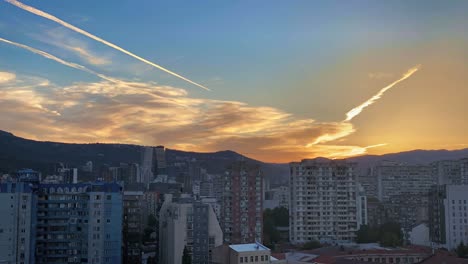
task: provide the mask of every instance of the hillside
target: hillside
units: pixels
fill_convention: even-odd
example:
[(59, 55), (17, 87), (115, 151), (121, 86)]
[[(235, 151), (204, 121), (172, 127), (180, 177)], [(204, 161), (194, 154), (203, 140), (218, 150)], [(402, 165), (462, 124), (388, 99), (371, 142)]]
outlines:
[[(80, 166), (91, 159), (96, 167), (104, 164), (117, 166), (120, 162), (131, 163), (140, 161), (140, 146), (124, 144), (102, 144), (98, 143), (88, 144), (74, 144), (36, 141), (22, 138), (0, 130), (0, 173), (12, 172), (20, 168), (30, 168), (47, 173), (52, 170), (54, 163), (63, 162), (71, 166)], [(222, 173), (228, 164), (240, 160), (245, 160), (260, 165), (265, 174), (278, 184), (287, 182), (289, 171), (288, 164), (277, 164), (258, 161), (229, 150), (210, 153), (189, 152), (167, 149), (167, 159), (170, 164), (177, 159), (184, 159), (195, 160), (210, 173)], [(439, 160), (468, 158), (468, 148), (459, 150), (418, 150), (380, 155), (367, 155), (349, 158), (350, 161), (358, 162), (361, 168), (371, 166), (383, 160), (389, 160), (414, 164), (425, 164)]]

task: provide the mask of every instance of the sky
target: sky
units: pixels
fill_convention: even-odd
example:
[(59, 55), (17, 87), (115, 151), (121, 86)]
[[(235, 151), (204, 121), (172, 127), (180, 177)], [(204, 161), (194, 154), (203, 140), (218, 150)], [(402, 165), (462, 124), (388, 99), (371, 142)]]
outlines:
[(0, 0), (0, 129), (29, 139), (81, 143), (126, 143), (144, 145), (163, 145), (174, 149), (209, 152), (229, 149), (263, 161), (286, 162), (317, 157), (341, 158), (365, 154), (381, 154), (416, 149), (459, 149), (468, 147), (468, 15), (468, 1), (235, 1), (128, 1), (70, 1), (56, 0), (34, 1)]

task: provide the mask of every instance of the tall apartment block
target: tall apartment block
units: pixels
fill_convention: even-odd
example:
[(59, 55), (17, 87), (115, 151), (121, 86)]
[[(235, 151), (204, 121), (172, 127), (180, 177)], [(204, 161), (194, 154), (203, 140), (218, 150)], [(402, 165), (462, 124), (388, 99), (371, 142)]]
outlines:
[(36, 263), (121, 263), (122, 231), (122, 199), (121, 186), (114, 183), (87, 183), (85, 184), (39, 184), (37, 192), (37, 217), (36, 240)]
[(223, 189), (221, 201), (221, 219), (220, 221), (224, 236), (224, 242), (231, 244), (261, 242), (262, 237), (263, 215), (262, 217), (263, 203), (263, 175), (260, 169), (257, 165), (252, 165), (246, 162), (241, 161), (231, 165), (225, 173), (223, 180)]
[(367, 223), (367, 217), (366, 198), (362, 190), (357, 183), (356, 168), (356, 164), (348, 162), (344, 160), (324, 160), (318, 159), (310, 160), (306, 159), (299, 162), (290, 163), (290, 203), (289, 207), (290, 219), (290, 241), (295, 244), (302, 243), (312, 240), (318, 240), (324, 242), (344, 242), (353, 241), (360, 226)]
[(0, 263), (15, 264), (28, 264), (35, 263), (34, 259), (35, 243), (35, 229), (34, 229), (36, 218), (35, 212), (36, 200), (33, 194), (34, 190), (29, 183), (11, 183), (6, 183), (0, 184)]
[(141, 263), (142, 252), (143, 248), (142, 235), (147, 224), (148, 208), (146, 198), (143, 191), (123, 191), (123, 237), (124, 241), (123, 248), (123, 259), (124, 263)]
[(167, 264), (174, 264), (181, 263), (184, 250), (185, 247), (191, 256), (191, 263), (198, 264), (208, 264), (212, 263), (212, 249), (222, 244), (222, 231), (214, 211), (209, 204), (205, 204), (199, 201), (195, 201), (191, 198), (182, 198), (172, 201), (172, 198), (167, 197), (161, 208), (160, 215), (159, 239), (160, 245), (159, 251), (160, 263)]
[(39, 184), (40, 174), (31, 170), (20, 170), (17, 174), (17, 182), (8, 182), (0, 184), (0, 263), (28, 264), (33, 263), (122, 263), (122, 189), (118, 184), (101, 182), (70, 184), (66, 183), (54, 184)]
[(454, 249), (462, 242), (466, 245), (468, 242), (468, 185), (443, 185), (441, 186), (434, 186), (430, 194), (429, 213), (429, 224), (431, 241), (436, 243), (440, 246), (444, 247), (450, 250)]

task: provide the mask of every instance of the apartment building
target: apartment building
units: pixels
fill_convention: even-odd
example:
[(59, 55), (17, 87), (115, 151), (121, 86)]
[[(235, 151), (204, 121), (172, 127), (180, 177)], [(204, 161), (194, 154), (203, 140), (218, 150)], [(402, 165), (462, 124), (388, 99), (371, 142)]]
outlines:
[(466, 245), (468, 242), (468, 185), (443, 185), (441, 186), (436, 186), (431, 190), (429, 209), (429, 220), (430, 237), (431, 241), (450, 250), (454, 249), (462, 242)]
[(363, 190), (359, 188), (355, 171), (356, 164), (348, 162), (344, 160), (324, 160), (320, 159), (306, 160), (290, 163), (290, 179), (289, 183), (290, 189), (290, 241), (295, 244), (302, 243), (312, 240), (318, 240), (324, 242), (346, 242), (354, 240), (356, 232), (360, 226), (367, 223), (367, 217), (366, 198), (364, 195)]
[(185, 248), (191, 257), (191, 263), (198, 264), (212, 264), (212, 249), (222, 244), (222, 231), (212, 206), (190, 198), (181, 198), (173, 200), (168, 196), (162, 206), (160, 212), (159, 241), (160, 247), (159, 249), (160, 263), (174, 264), (181, 263), (184, 250)]
[(261, 242), (262, 237), (263, 215), (263, 175), (258, 165), (253, 165), (242, 161), (232, 164), (226, 172), (223, 178), (223, 182), (221, 204), (221, 218), (220, 222), (224, 236), (224, 241), (229, 244), (236, 243), (252, 243), (256, 241)]
[(109, 183), (95, 182), (97, 183), (69, 184), (39, 184), (37, 192), (37, 217), (36, 240), (36, 263), (121, 263), (122, 231), (122, 199), (121, 186), (114, 183)]
[(34, 257), (35, 245), (35, 229), (34, 229), (36, 218), (36, 200), (34, 194), (34, 188), (28, 183), (18, 182), (20, 183), (10, 183), (0, 183), (0, 263), (17, 264), (28, 264), (35, 263)]

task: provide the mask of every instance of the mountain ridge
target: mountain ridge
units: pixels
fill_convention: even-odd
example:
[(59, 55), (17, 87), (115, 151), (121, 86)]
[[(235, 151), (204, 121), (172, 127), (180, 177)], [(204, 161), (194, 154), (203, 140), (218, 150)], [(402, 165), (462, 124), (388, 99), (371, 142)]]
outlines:
[[(0, 172), (7, 173), (25, 167), (43, 171), (47, 171), (49, 166), (58, 162), (64, 162), (72, 166), (80, 166), (90, 159), (97, 165), (115, 165), (121, 162), (130, 163), (139, 163), (141, 146), (132, 144), (110, 143), (66, 143), (47, 141), (37, 141), (16, 136), (12, 133), (0, 129)], [(181, 158), (198, 160), (211, 173), (221, 173), (227, 164), (240, 160), (244, 160), (260, 165), (266, 174), (283, 182), (287, 182), (289, 171), (289, 163), (269, 163), (253, 159), (231, 150), (224, 150), (213, 152), (204, 152), (184, 151), (172, 149), (167, 149), (166, 153), (168, 162), (173, 162)], [(413, 164), (426, 164), (434, 161), (450, 159), (468, 158), (468, 148), (456, 150), (423, 150), (419, 149), (415, 150), (377, 155), (365, 155), (346, 158), (350, 161), (358, 162), (361, 167), (370, 166), (384, 160), (388, 160)]]

